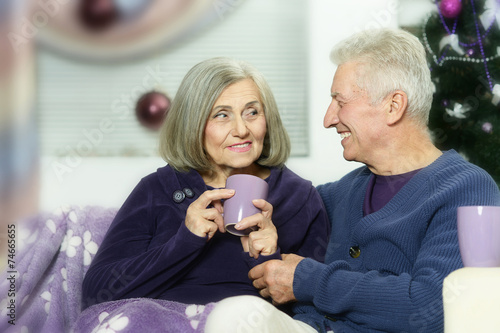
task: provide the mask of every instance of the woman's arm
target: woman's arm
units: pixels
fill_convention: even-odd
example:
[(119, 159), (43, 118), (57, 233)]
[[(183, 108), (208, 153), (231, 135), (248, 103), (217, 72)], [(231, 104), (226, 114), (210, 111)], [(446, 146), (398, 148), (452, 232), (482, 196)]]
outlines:
[[(184, 209), (177, 205), (167, 203), (159, 205), (156, 197), (160, 194), (153, 191), (147, 182), (141, 181), (128, 198), (117, 214), (106, 235), (84, 279), (83, 286), (83, 301), (84, 307), (97, 303), (118, 299), (138, 297), (156, 297), (182, 279), (195, 264), (195, 260), (204, 250), (209, 239), (209, 233), (217, 232), (218, 226), (216, 222), (205, 222), (214, 226), (205, 227), (205, 233), (201, 232), (199, 226), (203, 223), (195, 223), (196, 227), (189, 229)], [(217, 213), (212, 210), (207, 209), (208, 218), (217, 218)], [(207, 195), (203, 194), (199, 199), (206, 200)], [(190, 210), (199, 213), (199, 208)], [(190, 207), (199, 203), (197, 199)], [(212, 200), (218, 196), (211, 194)]]

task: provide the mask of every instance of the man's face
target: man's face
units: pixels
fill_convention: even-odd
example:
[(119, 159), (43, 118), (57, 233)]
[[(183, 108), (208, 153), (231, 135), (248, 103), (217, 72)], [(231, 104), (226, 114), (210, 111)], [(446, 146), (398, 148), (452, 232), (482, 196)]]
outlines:
[(370, 165), (373, 156), (380, 152), (380, 148), (384, 147), (385, 135), (385, 115), (384, 108), (386, 101), (374, 106), (371, 102), (371, 97), (356, 84), (358, 73), (363, 70), (359, 63), (349, 62), (338, 67), (334, 77), (331, 89), (332, 100), (328, 108), (324, 118), (324, 126), (327, 128), (335, 127), (341, 138), (341, 143), (344, 149), (343, 155), (346, 160), (351, 161), (356, 161)]

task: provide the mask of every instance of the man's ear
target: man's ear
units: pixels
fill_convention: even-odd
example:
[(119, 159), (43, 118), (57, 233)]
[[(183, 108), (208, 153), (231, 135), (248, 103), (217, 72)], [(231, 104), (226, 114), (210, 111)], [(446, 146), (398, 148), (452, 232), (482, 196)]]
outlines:
[(390, 100), (390, 104), (388, 109), (387, 118), (387, 125), (394, 125), (402, 119), (407, 107), (407, 96), (405, 92), (400, 90), (397, 90), (389, 95)]

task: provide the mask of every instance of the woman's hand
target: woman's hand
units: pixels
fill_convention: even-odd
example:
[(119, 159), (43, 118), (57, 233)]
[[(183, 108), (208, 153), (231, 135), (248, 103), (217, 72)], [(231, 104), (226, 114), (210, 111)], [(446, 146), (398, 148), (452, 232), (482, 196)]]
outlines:
[(262, 212), (243, 219), (235, 225), (236, 229), (242, 230), (253, 227), (257, 227), (257, 231), (253, 231), (247, 236), (242, 236), (241, 239), (244, 251), (249, 252), (250, 256), (256, 259), (261, 255), (270, 255), (275, 253), (277, 249), (277, 243), (278, 237), (277, 230), (272, 221), (272, 216), (273, 208), (271, 204), (266, 201), (261, 199), (257, 199), (252, 201), (255, 207), (259, 208)]
[(227, 199), (233, 196), (235, 192), (234, 190), (226, 189), (219, 189), (215, 190), (209, 190), (204, 192), (198, 199), (191, 203), (186, 212), (185, 224), (188, 229), (194, 234), (201, 237), (207, 237), (209, 241), (219, 229), (220, 232), (225, 232), (224, 224), (222, 214), (222, 208), (221, 199)]

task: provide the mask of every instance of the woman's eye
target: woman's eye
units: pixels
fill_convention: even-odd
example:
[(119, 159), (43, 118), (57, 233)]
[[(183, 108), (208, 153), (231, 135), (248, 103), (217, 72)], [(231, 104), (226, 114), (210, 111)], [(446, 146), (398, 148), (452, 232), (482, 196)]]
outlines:
[(248, 116), (255, 116), (259, 114), (259, 111), (255, 109), (250, 109), (246, 110), (245, 114)]
[(227, 114), (222, 112), (218, 112), (220, 113), (215, 114), (213, 118), (226, 118), (227, 116)]

